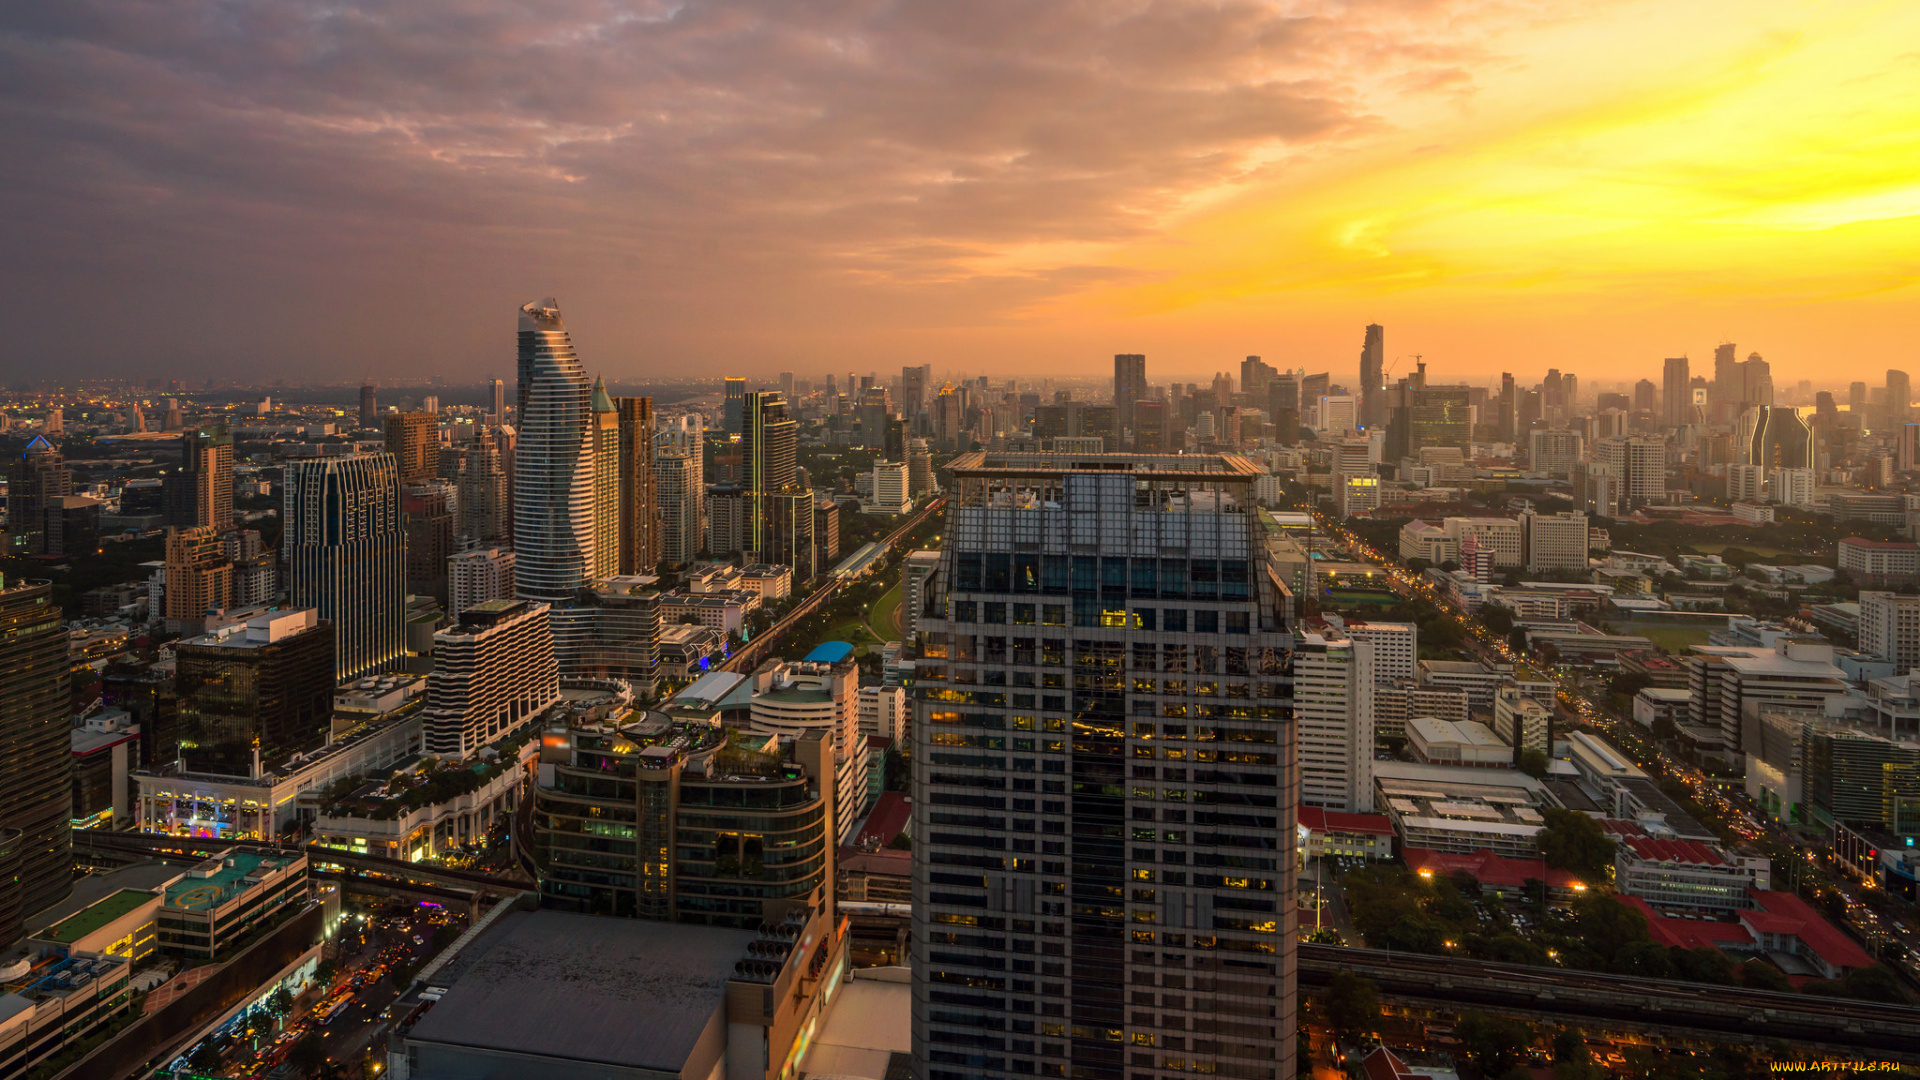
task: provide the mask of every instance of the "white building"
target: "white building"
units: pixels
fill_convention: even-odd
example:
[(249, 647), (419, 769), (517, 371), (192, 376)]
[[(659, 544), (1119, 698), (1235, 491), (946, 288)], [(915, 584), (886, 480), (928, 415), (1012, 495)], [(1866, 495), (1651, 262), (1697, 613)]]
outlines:
[(1373, 645), (1350, 639), (1338, 628), (1325, 623), (1320, 630), (1307, 629), (1297, 640), (1294, 658), (1294, 707), (1300, 764), (1301, 803), (1341, 812), (1372, 812), (1374, 747), (1373, 692)]
[(661, 533), (661, 550), (663, 559), (672, 564), (684, 564), (697, 558), (705, 543), (705, 486), (703, 480), (703, 462), (698, 448), (691, 453), (680, 449), (661, 448), (656, 455), (654, 465), (657, 503)]
[(885, 738), (899, 744), (907, 737), (909, 718), (907, 696), (903, 686), (862, 686), (859, 691), (859, 724), (862, 732), (867, 739)]
[(1494, 567), (1507, 568), (1522, 567), (1525, 563), (1524, 539), (1521, 522), (1514, 518), (1486, 517), (1448, 517), (1442, 522), (1446, 532), (1458, 545), (1469, 536), (1473, 537), (1480, 552), (1490, 554)]
[(942, 554), (936, 549), (922, 549), (908, 553), (903, 563), (903, 595), (900, 621), (905, 638), (910, 641), (915, 638), (926, 599), (929, 581), (939, 568)]
[(1346, 476), (1336, 477), (1336, 492), (1337, 512), (1343, 517), (1366, 511), (1377, 509), (1381, 503), (1380, 480), (1375, 476)]
[(559, 672), (547, 605), (518, 600), (490, 600), (460, 611), (457, 623), (434, 634), (435, 666), (430, 676), (424, 713), (427, 752), (461, 760), (541, 714), (559, 699)]
[(1406, 729), (1410, 748), (1418, 761), (1429, 764), (1462, 766), (1478, 768), (1511, 768), (1513, 753), (1512, 748), (1503, 743), (1484, 725), (1473, 721), (1457, 722), (1428, 717), (1413, 717), (1406, 722)]
[(1386, 683), (1417, 678), (1418, 648), (1418, 624), (1351, 620), (1330, 614), (1321, 617), (1320, 621), (1342, 633), (1351, 641), (1368, 643), (1373, 646), (1373, 675), (1375, 683)]
[(1544, 754), (1549, 753), (1554, 713), (1552, 708), (1531, 697), (1525, 696), (1517, 685), (1503, 685), (1495, 690), (1492, 731), (1508, 746), (1537, 750)]
[(1605, 464), (1614, 480), (1615, 511), (1605, 516), (1618, 516), (1643, 506), (1662, 503), (1665, 497), (1665, 442), (1654, 438), (1628, 437), (1602, 440), (1595, 444), (1594, 462)]
[(1863, 585), (1911, 581), (1920, 578), (1920, 547), (1912, 543), (1892, 541), (1875, 541), (1848, 536), (1837, 543), (1837, 563), (1839, 569), (1846, 572)]
[(1769, 890), (1771, 878), (1770, 860), (1762, 856), (1734, 856), (1717, 845), (1691, 840), (1635, 834), (1616, 836), (1615, 887), (1621, 893), (1637, 897), (1658, 908), (1715, 911), (1747, 911), (1755, 906), (1749, 890)]
[(875, 461), (872, 473), (873, 495), (864, 508), (870, 513), (893, 516), (909, 512), (913, 508), (908, 493), (908, 465), (904, 462)]
[(1565, 479), (1582, 456), (1582, 441), (1580, 435), (1572, 431), (1553, 429), (1540, 429), (1529, 432), (1530, 456), (1530, 469), (1533, 473)]
[(455, 554), (448, 559), (449, 609), (455, 616), (470, 607), (487, 601), (511, 599), (514, 595), (514, 552), (509, 548), (492, 547)]
[(1920, 596), (1907, 596), (1885, 591), (1862, 591), (1859, 595), (1859, 650), (1872, 657), (1893, 662), (1898, 672), (1906, 673), (1920, 667)]
[(750, 730), (755, 733), (792, 737), (819, 730), (832, 736), (836, 771), (835, 806), (848, 808), (835, 823), (840, 844), (849, 842), (863, 819), (869, 788), (869, 759), (866, 735), (861, 728), (857, 664), (844, 644), (827, 643), (800, 662), (768, 661), (753, 673), (750, 706)]
[(1401, 529), (1399, 543), (1399, 555), (1403, 562), (1418, 558), (1434, 565), (1452, 561), (1457, 563), (1459, 556), (1459, 542), (1443, 528), (1417, 519), (1407, 522)]
[(1358, 400), (1350, 395), (1332, 395), (1320, 398), (1320, 406), (1318, 430), (1325, 433), (1338, 434), (1355, 430), (1358, 426)]
[(1530, 572), (1565, 570), (1584, 571), (1588, 566), (1589, 548), (1587, 515), (1570, 511), (1546, 516), (1528, 511), (1521, 518), (1526, 569)]
[(1751, 749), (1743, 744), (1742, 729), (1743, 709), (1771, 703), (1823, 710), (1828, 698), (1847, 695), (1850, 688), (1843, 671), (1833, 664), (1832, 645), (1783, 637), (1771, 647), (1695, 645), (1688, 655), (1692, 725), (1721, 733), (1729, 750), (1742, 753)]
[(1816, 482), (1816, 471), (1810, 468), (1776, 469), (1767, 474), (1771, 500), (1785, 505), (1805, 507), (1813, 505)]
[(1736, 502), (1762, 502), (1767, 496), (1765, 467), (1758, 465), (1730, 465), (1727, 474), (1727, 492), (1729, 500)]

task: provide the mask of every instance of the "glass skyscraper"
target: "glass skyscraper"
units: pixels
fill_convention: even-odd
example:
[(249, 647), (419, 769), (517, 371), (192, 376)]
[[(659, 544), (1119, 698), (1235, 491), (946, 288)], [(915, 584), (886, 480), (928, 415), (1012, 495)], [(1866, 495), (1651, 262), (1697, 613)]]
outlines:
[(285, 553), (289, 570), (290, 606), (312, 608), (334, 628), (334, 675), (340, 683), (400, 667), (405, 658), (406, 539), (402, 517), (398, 465), (392, 454), (383, 452), (288, 462), (284, 488)]
[(913, 1072), (926, 1080), (970, 1080), (981, 1075), (1156, 1080), (1199, 1073), (1248, 1078), (1292, 1078), (1295, 1055), (1294, 879), (1297, 778), (1292, 710), (1290, 604), (1279, 576), (1269, 569), (1251, 488), (1261, 469), (1237, 455), (1065, 455), (977, 452), (956, 459), (941, 560), (920, 603), (913, 831)]
[(516, 592), (519, 597), (559, 605), (574, 602), (594, 566), (594, 499), (595, 465), (590, 406), (592, 387), (575, 353), (555, 300), (548, 298), (519, 309), (518, 352), (522, 400), (514, 460), (513, 525), (516, 560)]
[(49, 582), (0, 580), (0, 947), (12, 945), (23, 933), (23, 919), (64, 899), (71, 889), (71, 749), (68, 718), (69, 690), (68, 636), (60, 608), (52, 604)]

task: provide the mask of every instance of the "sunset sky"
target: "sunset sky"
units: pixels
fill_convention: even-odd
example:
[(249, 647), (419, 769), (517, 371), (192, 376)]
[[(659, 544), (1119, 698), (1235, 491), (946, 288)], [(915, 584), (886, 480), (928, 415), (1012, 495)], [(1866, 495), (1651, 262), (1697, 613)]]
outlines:
[(1592, 383), (1658, 376), (1661, 357), (1689, 353), (1701, 371), (1722, 339), (1769, 358), (1778, 384), (1880, 382), (1886, 367), (1920, 368), (1920, 4), (1845, 2), (1130, 2), (763, 0), (608, 3), (579, 0), (66, 0), (0, 12), (0, 278), (16, 311), (0, 360), (8, 381), (63, 372), (309, 380), (510, 375), (515, 307), (554, 294), (589, 366), (613, 376), (882, 370), (929, 361), (940, 375), (1102, 374), (1116, 351), (1146, 352), (1152, 380), (1201, 378), (1248, 355), (1352, 379), (1365, 322), (1383, 322), (1398, 374), (1420, 353), (1442, 379), (1571, 370)]

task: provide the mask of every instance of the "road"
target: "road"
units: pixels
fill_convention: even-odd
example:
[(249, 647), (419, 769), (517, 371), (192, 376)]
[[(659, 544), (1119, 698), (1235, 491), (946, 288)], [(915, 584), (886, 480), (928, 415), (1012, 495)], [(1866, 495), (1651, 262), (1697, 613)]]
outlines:
[[(1911, 980), (1920, 979), (1920, 922), (1885, 919), (1862, 899), (1862, 886), (1830, 867), (1831, 856), (1770, 818), (1741, 791), (1726, 792), (1699, 769), (1675, 755), (1592, 699), (1582, 687), (1573, 668), (1536, 665), (1557, 682), (1561, 714), (1603, 734), (1609, 743), (1624, 750), (1646, 772), (1678, 778), (1695, 800), (1726, 826), (1752, 843), (1765, 836), (1792, 852), (1816, 881), (1846, 897), (1849, 928), (1877, 955), (1883, 943), (1894, 942), (1905, 948), (1904, 958), (1896, 962)], [(1425, 600), (1464, 632), (1467, 643), (1484, 661), (1517, 664), (1530, 662), (1479, 621), (1446, 603), (1432, 586), (1340, 523), (1310, 507), (1320, 531), (1339, 540), (1347, 555), (1383, 568), (1395, 593)], [(1793, 888), (1792, 882), (1775, 882), (1775, 887)]]

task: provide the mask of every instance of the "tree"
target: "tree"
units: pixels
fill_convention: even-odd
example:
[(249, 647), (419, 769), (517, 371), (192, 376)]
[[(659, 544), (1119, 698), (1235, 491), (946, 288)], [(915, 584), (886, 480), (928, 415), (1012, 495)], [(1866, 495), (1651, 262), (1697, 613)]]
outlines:
[(1523, 1021), (1495, 1017), (1471, 1012), (1463, 1015), (1456, 1027), (1456, 1035), (1466, 1056), (1486, 1078), (1503, 1075), (1523, 1061), (1534, 1039), (1532, 1028)]
[(1520, 751), (1519, 769), (1527, 775), (1537, 779), (1543, 778), (1548, 774), (1550, 767), (1550, 760), (1544, 752), (1536, 748), (1527, 747)]
[(1850, 972), (1840, 981), (1840, 992), (1842, 996), (1885, 1003), (1905, 1004), (1907, 999), (1895, 975), (1884, 965), (1876, 964), (1869, 967), (1857, 969)]
[(1335, 975), (1330, 984), (1326, 996), (1327, 1017), (1341, 1041), (1351, 1043), (1377, 1026), (1381, 1014), (1376, 985), (1370, 980), (1343, 969)]
[(316, 965), (314, 978), (317, 983), (324, 985), (330, 984), (338, 973), (338, 963), (331, 959), (320, 959)]
[(1671, 958), (1675, 973), (1679, 978), (1690, 981), (1729, 985), (1733, 983), (1733, 963), (1727, 954), (1716, 948), (1702, 946), (1691, 949), (1673, 948)]
[(288, 1061), (304, 1075), (311, 1076), (318, 1072), (328, 1061), (323, 1040), (317, 1031), (310, 1030), (295, 1043), (289, 1055)]
[(1504, 635), (1509, 634), (1514, 626), (1513, 612), (1510, 608), (1496, 604), (1486, 604), (1481, 607), (1479, 614), (1481, 621), (1494, 633)]
[(285, 1016), (292, 1010), (292, 995), (285, 986), (281, 985), (274, 990), (263, 1002), (264, 1008), (277, 1019)]
[(1760, 958), (1754, 958), (1740, 965), (1741, 983), (1748, 989), (1786, 993), (1791, 992), (1793, 988), (1786, 976), (1770, 963)]
[(1527, 649), (1527, 637), (1525, 629), (1516, 625), (1507, 635), (1508, 648), (1516, 654), (1524, 654)]
[(1555, 808), (1542, 808), (1546, 826), (1537, 839), (1546, 865), (1581, 876), (1591, 883), (1604, 881), (1614, 862), (1615, 844), (1607, 835), (1597, 820), (1582, 812)]

